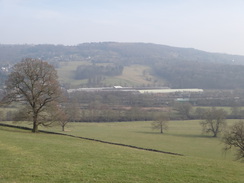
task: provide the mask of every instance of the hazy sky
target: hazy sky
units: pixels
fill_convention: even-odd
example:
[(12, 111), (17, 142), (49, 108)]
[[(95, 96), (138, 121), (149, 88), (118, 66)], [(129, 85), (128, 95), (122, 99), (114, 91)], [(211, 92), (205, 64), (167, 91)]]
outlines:
[(227, 53), (244, 55), (244, 0), (0, 0), (0, 44), (55, 44), (74, 45), (86, 42), (102, 42), (106, 41), (127, 42), (140, 42), (153, 43), (181, 47), (189, 47), (207, 51)]

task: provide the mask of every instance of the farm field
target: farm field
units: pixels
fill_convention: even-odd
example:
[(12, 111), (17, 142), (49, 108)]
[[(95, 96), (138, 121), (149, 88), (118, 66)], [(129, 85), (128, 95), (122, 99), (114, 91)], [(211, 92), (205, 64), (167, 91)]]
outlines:
[(116, 76), (112, 78), (108, 78), (106, 82), (108, 82), (108, 84), (111, 80), (114, 81), (110, 84), (115, 85), (130, 86), (142, 86), (142, 85), (146, 86), (148, 85), (157, 83), (157, 84), (162, 86), (164, 85), (163, 81), (155, 77), (150, 74), (150, 67), (141, 65), (133, 65), (128, 67), (124, 67), (124, 70), (121, 76)]
[[(107, 77), (105, 79), (102, 83), (107, 86), (113, 86), (117, 85), (128, 86), (140, 86), (145, 85), (145, 86), (156, 83), (160, 85), (163, 85), (163, 81), (159, 80), (161, 79), (156, 78), (149, 73), (150, 69), (148, 66), (138, 65), (133, 65), (129, 66), (125, 66), (122, 75), (119, 76)], [(71, 87), (78, 88), (81, 84), (85, 84), (87, 82), (87, 78), (86, 80), (75, 80), (74, 77), (75, 72), (76, 68), (80, 65), (90, 65), (91, 63), (84, 61), (78, 61), (74, 62), (62, 62), (60, 66), (61, 67), (56, 70), (58, 71), (59, 79), (62, 83), (69, 83)]]
[(0, 127), (0, 182), (15, 182), (17, 183), (40, 182), (116, 182), (120, 183), (139, 182), (158, 182), (175, 183), (182, 182), (229, 183), (234, 182), (239, 183), (244, 182), (243, 165), (242, 163), (224, 160), (216, 160), (208, 158), (202, 158), (191, 156), (176, 156), (133, 149), (95, 142), (69, 137), (56, 135), (52, 135), (40, 133), (36, 134), (27, 131), (5, 127)]
[(57, 69), (58, 74), (60, 82), (63, 83), (70, 83), (72, 87), (76, 87), (85, 82), (87, 81), (83, 80), (75, 80), (74, 77), (76, 68), (80, 65), (87, 64), (88, 64), (87, 62), (83, 61), (76, 61), (72, 62), (61, 62), (60, 64), (60, 68)]

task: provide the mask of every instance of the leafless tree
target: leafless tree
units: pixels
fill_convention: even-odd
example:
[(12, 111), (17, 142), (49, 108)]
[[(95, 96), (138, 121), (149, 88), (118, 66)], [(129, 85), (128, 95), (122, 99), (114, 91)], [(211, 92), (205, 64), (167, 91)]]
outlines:
[(225, 146), (224, 150), (226, 151), (229, 150), (234, 147), (236, 150), (236, 158), (237, 160), (240, 159), (244, 160), (244, 121), (240, 121), (236, 123), (235, 123), (224, 135), (222, 139), (223, 143), (224, 141)]
[(12, 71), (8, 77), (6, 84), (6, 95), (3, 99), (3, 103), (21, 102), (22, 105), (26, 107), (26, 114), (32, 118), (33, 125), (32, 132), (38, 132), (38, 125), (48, 125), (44, 119), (45, 114), (49, 112), (47, 109), (50, 104), (54, 102), (58, 101), (61, 95), (61, 91), (58, 79), (57, 73), (53, 66), (44, 61), (37, 59), (27, 58), (13, 66)]
[(155, 121), (153, 122), (152, 123), (152, 129), (159, 129), (160, 131), (160, 133), (164, 133), (164, 131), (168, 129), (168, 122), (170, 119), (169, 115), (167, 114), (162, 114), (158, 116), (157, 116)]
[(226, 113), (223, 109), (217, 109), (213, 107), (205, 112), (204, 116), (204, 120), (200, 122), (201, 127), (202, 125), (203, 131), (203, 132), (210, 133), (214, 134), (213, 135), (213, 137), (217, 137), (218, 134), (223, 131), (226, 125), (225, 119), (227, 114)]
[(52, 111), (50, 116), (50, 120), (52, 120), (56, 122), (62, 127), (62, 131), (65, 131), (65, 126), (70, 122), (74, 122), (79, 120), (80, 119), (79, 106), (77, 102), (69, 100), (70, 101), (66, 100), (65, 102), (60, 104), (61, 105), (52, 105), (51, 110)]
[(65, 106), (53, 102), (50, 106), (49, 104), (48, 110), (51, 111), (46, 115), (46, 119), (47, 117), (49, 122), (50, 120), (53, 124), (54, 122), (61, 126), (63, 132), (64, 130), (65, 132), (65, 127), (69, 122), (69, 117), (66, 110)]

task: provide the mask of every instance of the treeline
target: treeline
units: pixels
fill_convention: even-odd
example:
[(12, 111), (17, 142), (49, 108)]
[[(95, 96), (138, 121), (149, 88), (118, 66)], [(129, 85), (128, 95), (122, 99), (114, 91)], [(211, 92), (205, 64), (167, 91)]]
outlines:
[[(239, 107), (244, 105), (244, 96), (243, 92), (237, 91), (210, 91), (202, 93), (189, 94), (185, 93), (165, 94), (160, 95), (156, 94), (141, 94), (130, 92), (123, 92), (116, 91), (112, 92), (76, 92), (69, 94), (69, 98), (74, 102), (71, 102), (73, 106), (71, 111), (76, 111), (73, 109), (78, 109), (77, 116), (74, 121), (81, 122), (99, 122), (122, 121), (138, 121), (142, 120), (145, 121), (154, 120), (155, 116), (164, 113), (171, 113), (171, 119), (177, 120), (180, 119), (201, 119), (203, 115), (208, 107), (222, 106), (231, 108), (231, 111), (226, 118), (244, 118), (243, 108)], [(176, 100), (183, 97), (184, 98), (189, 97), (189, 102), (180, 102)], [(196, 107), (201, 106), (205, 103), (206, 107)]]
[(119, 65), (98, 65), (92, 64), (94, 65), (82, 65), (78, 66), (75, 72), (75, 79), (81, 80), (79, 79), (85, 79), (94, 78), (98, 76), (114, 76), (121, 75), (123, 71), (123, 66)]
[(153, 68), (155, 74), (160, 77), (165, 79), (170, 87), (175, 88), (193, 88), (214, 89), (229, 89), (244, 88), (244, 65), (228, 65), (212, 63), (207, 63), (184, 61), (175, 61), (171, 60), (169, 61), (163, 61), (154, 65)]
[[(67, 120), (73, 122), (103, 122), (126, 121), (149, 121), (153, 120), (162, 113), (169, 113), (172, 120), (202, 119), (207, 109), (214, 107), (227, 107), (228, 113), (227, 118), (234, 119), (244, 119), (244, 110), (242, 106), (244, 106), (244, 91), (219, 91), (215, 90), (213, 91), (207, 91), (203, 93), (197, 93), (193, 94), (185, 93), (163, 94), (142, 94), (131, 92), (114, 91), (108, 92), (77, 92), (71, 93), (66, 95), (67, 101), (61, 105), (65, 106), (65, 110), (69, 117)], [(13, 105), (12, 108), (0, 110), (0, 121), (14, 121), (19, 118), (19, 112)], [(184, 98), (189, 100), (187, 101), (178, 101), (179, 98)]]

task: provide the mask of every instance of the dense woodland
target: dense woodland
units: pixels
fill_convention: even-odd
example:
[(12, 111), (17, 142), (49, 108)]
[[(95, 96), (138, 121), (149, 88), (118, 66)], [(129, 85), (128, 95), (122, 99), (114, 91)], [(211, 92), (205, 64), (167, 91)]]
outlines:
[[(244, 89), (244, 56), (222, 54), (216, 53), (210, 53), (190, 48), (180, 48), (154, 44), (136, 43), (122, 43), (107, 42), (103, 43), (86, 43), (75, 46), (53, 45), (0, 45), (0, 67), (13, 64), (26, 57), (37, 58), (48, 61), (57, 68), (61, 62), (86, 61), (91, 64), (88, 66), (80, 66), (76, 68), (75, 79), (79, 79), (86, 78), (90, 79), (89, 87), (96, 86), (98, 82), (91, 82), (95, 79), (102, 79), (103, 76), (119, 75), (122, 71), (124, 66), (129, 66), (134, 64), (145, 65), (151, 67), (151, 74), (163, 79), (166, 81), (168, 87), (175, 88), (192, 88), (215, 89)], [(6, 72), (0, 72), (1, 78), (0, 83), (3, 87), (3, 79), (6, 75)], [(103, 64), (107, 65), (106, 67), (98, 64)]]
[(182, 61), (180, 62), (172, 60), (170, 61), (163, 61), (154, 65), (153, 69), (156, 75), (163, 78), (168, 81), (168, 85), (173, 88), (193, 88), (214, 89), (231, 89), (244, 88), (244, 66), (236, 65), (231, 65), (215, 63), (205, 63), (194, 61)]

